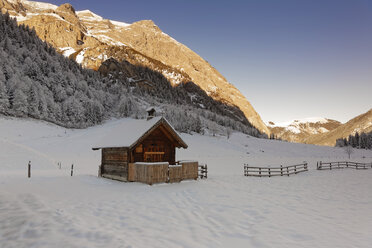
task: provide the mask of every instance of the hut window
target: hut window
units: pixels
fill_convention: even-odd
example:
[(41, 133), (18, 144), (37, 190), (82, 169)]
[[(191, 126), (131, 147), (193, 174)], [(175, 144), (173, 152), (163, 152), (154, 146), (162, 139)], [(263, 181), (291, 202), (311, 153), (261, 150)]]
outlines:
[(143, 148), (142, 144), (137, 147), (136, 148), (136, 153), (142, 153), (143, 152)]

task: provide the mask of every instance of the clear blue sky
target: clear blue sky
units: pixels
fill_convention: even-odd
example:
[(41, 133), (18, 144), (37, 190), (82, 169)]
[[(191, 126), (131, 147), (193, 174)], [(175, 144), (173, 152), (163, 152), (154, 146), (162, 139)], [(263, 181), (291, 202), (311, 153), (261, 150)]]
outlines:
[[(320, 116), (345, 121), (372, 108), (372, 1), (362, 0), (264, 0), (244, 1), (232, 0), (228, 1), (190, 0), (130, 0), (71, 0), (70, 3), (78, 10), (89, 9), (105, 18), (131, 23), (142, 19), (151, 19), (164, 31), (199, 54), (218, 70), (245, 95), (264, 120), (278, 122), (299, 118)], [(59, 5), (67, 1), (51, 1), (44, 1)]]

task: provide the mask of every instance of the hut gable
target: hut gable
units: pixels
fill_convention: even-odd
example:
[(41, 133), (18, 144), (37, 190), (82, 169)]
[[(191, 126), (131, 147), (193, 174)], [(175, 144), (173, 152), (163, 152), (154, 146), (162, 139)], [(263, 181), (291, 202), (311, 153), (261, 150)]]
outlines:
[(148, 137), (153, 131), (157, 129), (161, 130), (163, 135), (165, 135), (168, 139), (174, 143), (175, 147), (181, 148), (188, 148), (187, 144), (184, 142), (180, 136), (164, 117), (155, 117), (151, 119), (146, 121), (128, 120), (120, 125), (113, 128), (92, 150), (96, 150), (104, 148), (125, 147), (132, 149), (135, 147)]

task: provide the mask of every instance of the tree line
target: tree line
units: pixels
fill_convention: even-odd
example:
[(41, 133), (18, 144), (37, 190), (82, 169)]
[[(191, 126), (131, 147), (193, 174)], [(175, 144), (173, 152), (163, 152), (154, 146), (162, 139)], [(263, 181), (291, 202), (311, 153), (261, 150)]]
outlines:
[(349, 137), (347, 138), (341, 138), (336, 140), (336, 146), (339, 147), (352, 146), (350, 147), (361, 149), (372, 149), (372, 132), (366, 133), (362, 132), (360, 135), (357, 131), (355, 134), (356, 135), (349, 135)]

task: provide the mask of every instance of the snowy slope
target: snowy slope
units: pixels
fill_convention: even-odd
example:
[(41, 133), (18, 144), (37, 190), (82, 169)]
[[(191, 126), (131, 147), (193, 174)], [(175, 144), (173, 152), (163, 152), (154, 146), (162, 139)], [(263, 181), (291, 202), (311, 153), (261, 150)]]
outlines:
[[(101, 152), (92, 151), (91, 147), (100, 140), (113, 128), (126, 120), (112, 120), (103, 125), (83, 130), (68, 130), (44, 122), (0, 117), (0, 197), (0, 247), (213, 247), (371, 247), (372, 216), (368, 214), (372, 206), (371, 181), (372, 170), (362, 171), (350, 170), (318, 171), (314, 170), (316, 160), (345, 160), (347, 156), (342, 149), (258, 139), (237, 133), (230, 138), (193, 135), (181, 135), (190, 148), (177, 150), (177, 159), (195, 159), (208, 164), (210, 177), (206, 180), (188, 181), (177, 184), (163, 184), (151, 186), (138, 183), (122, 183), (96, 177)], [(260, 165), (294, 164), (305, 160), (310, 163), (310, 171), (296, 176), (271, 178), (247, 178), (243, 176), (243, 164)], [(354, 160), (368, 162), (372, 161), (372, 151), (357, 151), (352, 155)], [(33, 166), (33, 177), (27, 180), (25, 167), (30, 159)], [(76, 169), (74, 178), (69, 176), (69, 166), (73, 162)], [(57, 169), (56, 162), (62, 162), (62, 170)]]

